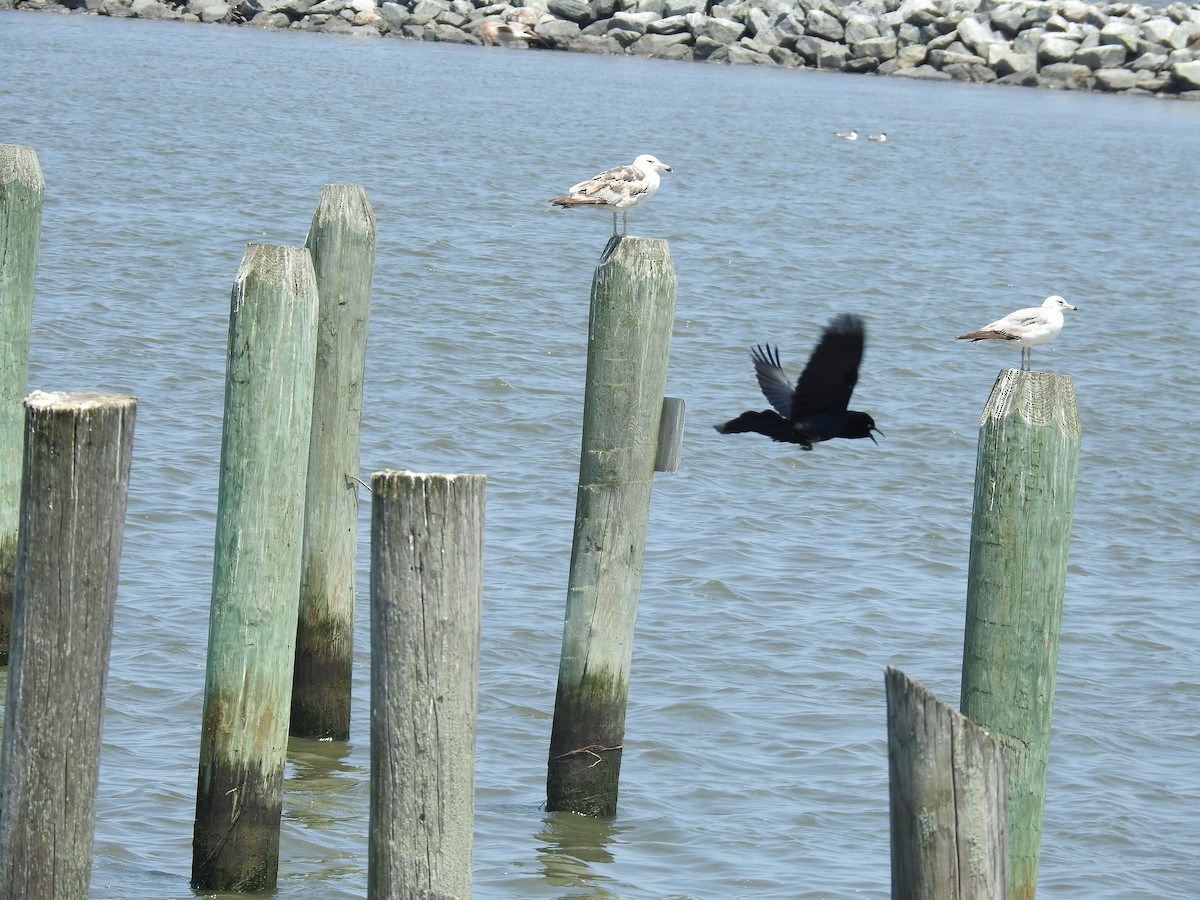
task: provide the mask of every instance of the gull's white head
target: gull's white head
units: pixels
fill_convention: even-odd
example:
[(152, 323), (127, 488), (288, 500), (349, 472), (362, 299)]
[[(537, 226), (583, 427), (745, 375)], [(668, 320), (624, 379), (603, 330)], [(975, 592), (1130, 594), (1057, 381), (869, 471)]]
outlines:
[(1053, 295), (1046, 298), (1041, 305), (1043, 308), (1066, 309), (1077, 311), (1077, 307), (1067, 302), (1063, 297), (1057, 295)]
[(646, 171), (657, 170), (672, 171), (671, 166), (664, 163), (651, 154), (642, 154), (635, 159), (634, 165)]

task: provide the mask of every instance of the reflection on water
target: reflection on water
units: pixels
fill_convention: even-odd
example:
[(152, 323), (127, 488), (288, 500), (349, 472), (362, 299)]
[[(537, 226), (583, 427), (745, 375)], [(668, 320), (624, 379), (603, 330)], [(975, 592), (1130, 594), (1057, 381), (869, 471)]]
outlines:
[(620, 896), (609, 891), (605, 886), (613, 881), (595, 867), (614, 861), (609, 846), (624, 829), (614, 820), (592, 818), (569, 812), (546, 813), (543, 830), (535, 836), (539, 843), (536, 850), (546, 882), (549, 886), (573, 888), (572, 892), (563, 896), (585, 898), (607, 898)]

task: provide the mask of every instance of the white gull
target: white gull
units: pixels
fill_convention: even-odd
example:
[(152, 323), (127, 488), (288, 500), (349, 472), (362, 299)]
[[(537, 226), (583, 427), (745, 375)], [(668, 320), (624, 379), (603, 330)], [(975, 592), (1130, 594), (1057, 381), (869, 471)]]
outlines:
[(1011, 342), (1022, 348), (1022, 369), (1028, 369), (1031, 364), (1031, 347), (1048, 343), (1055, 338), (1062, 329), (1064, 324), (1063, 309), (1077, 310), (1076, 306), (1070, 304), (1062, 296), (1054, 295), (1045, 299), (1040, 307), (1023, 308), (968, 334), (959, 335), (956, 339), (968, 339), (974, 342), (982, 340), (998, 340)]
[(549, 198), (548, 202), (559, 207), (589, 206), (600, 207), (613, 212), (613, 234), (617, 234), (617, 212), (621, 211), (623, 218), (622, 236), (627, 233), (627, 211), (652, 196), (660, 187), (660, 177), (657, 171), (671, 171), (671, 167), (649, 154), (638, 155), (633, 164), (614, 167), (571, 187), (565, 196)]
[(868, 140), (876, 142), (886, 142), (887, 138), (887, 134), (882, 132), (878, 134), (868, 135)]
[(834, 132), (835, 136), (850, 141), (854, 141), (858, 139), (858, 134), (856, 130), (852, 130), (848, 132)]

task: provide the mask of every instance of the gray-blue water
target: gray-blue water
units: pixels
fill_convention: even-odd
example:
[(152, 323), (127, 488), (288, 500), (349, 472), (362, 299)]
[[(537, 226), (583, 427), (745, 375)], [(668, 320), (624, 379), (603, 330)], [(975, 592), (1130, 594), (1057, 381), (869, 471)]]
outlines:
[[(378, 216), (379, 240), (366, 381), (362, 473), (398, 467), (488, 475), (485, 608), (477, 765), (476, 898), (824, 898), (889, 896), (884, 667), (893, 664), (957, 706), (977, 420), (999, 369), (1017, 362), (1015, 349), (953, 341), (953, 336), (1057, 292), (1078, 306), (1055, 344), (1033, 351), (1037, 366), (1074, 376), (1085, 431), (1060, 656), (1040, 883), (1045, 898), (1194, 897), (1200, 888), (1200, 610), (1197, 287), (1200, 252), (1200, 104), (872, 78), (0, 11), (0, 141), (34, 146), (47, 183), (33, 338), (31, 389), (130, 392), (140, 401), (104, 735), (92, 897), (187, 899), (207, 627), (229, 292), (247, 241), (302, 244), (323, 183), (362, 182)], [(656, 480), (631, 689), (619, 815), (609, 824), (541, 810), (573, 521), (590, 278), (610, 228), (603, 215), (547, 209), (544, 200), (578, 180), (647, 151), (673, 165), (658, 196), (631, 214), (631, 233), (668, 239), (680, 283), (668, 392), (689, 402), (682, 470)], [(287, 772), (279, 898), (364, 896), (368, 799), (366, 545), (363, 533), (353, 735), (348, 745), (295, 741)], [(860, 312), (870, 333), (854, 407), (872, 413), (886, 438), (821, 445), (809, 454), (753, 436), (716, 436), (710, 425), (762, 404), (747, 355), (754, 342), (775, 341), (794, 374), (831, 315)], [(850, 127), (892, 136), (885, 145), (834, 139)]]

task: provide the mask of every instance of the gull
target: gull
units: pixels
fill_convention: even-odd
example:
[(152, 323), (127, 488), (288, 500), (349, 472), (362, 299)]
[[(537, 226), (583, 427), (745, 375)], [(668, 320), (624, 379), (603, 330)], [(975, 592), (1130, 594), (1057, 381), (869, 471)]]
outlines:
[(881, 143), (886, 142), (887, 138), (887, 133), (881, 133), (873, 135), (868, 135), (868, 140)]
[(505, 22), (495, 17), (489, 17), (480, 21), (479, 26), (480, 33), (487, 44), (494, 45), (510, 46), (516, 44), (543, 43), (543, 39), (520, 22)]
[(858, 134), (856, 130), (852, 130), (848, 132), (834, 132), (835, 136), (850, 141), (854, 141), (858, 139)]
[(1062, 329), (1064, 323), (1063, 310), (1077, 310), (1076, 306), (1069, 303), (1061, 296), (1053, 295), (1044, 300), (1041, 306), (1020, 309), (975, 331), (961, 335), (955, 339), (968, 339), (974, 342), (982, 340), (998, 340), (1011, 342), (1022, 348), (1021, 369), (1028, 370), (1031, 364), (1031, 347), (1048, 343), (1055, 338)]
[(546, 201), (558, 207), (595, 206), (613, 210), (613, 234), (617, 235), (617, 211), (622, 212), (623, 224), (621, 235), (627, 234), (627, 211), (652, 196), (659, 189), (660, 179), (658, 171), (672, 171), (671, 167), (649, 154), (641, 154), (631, 164), (611, 168), (571, 187), (565, 196), (550, 198)]
[(856, 383), (865, 343), (865, 329), (860, 316), (843, 314), (831, 319), (793, 389), (782, 368), (777, 348), (756, 346), (752, 353), (758, 384), (774, 410), (749, 411), (715, 428), (721, 434), (760, 433), (780, 442), (797, 443), (806, 451), (815, 443), (835, 438), (869, 438), (876, 443), (872, 430), (881, 433), (868, 413), (849, 410), (848, 405)]

